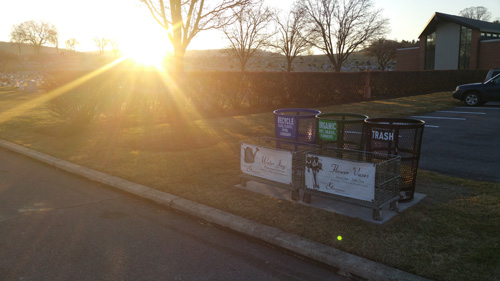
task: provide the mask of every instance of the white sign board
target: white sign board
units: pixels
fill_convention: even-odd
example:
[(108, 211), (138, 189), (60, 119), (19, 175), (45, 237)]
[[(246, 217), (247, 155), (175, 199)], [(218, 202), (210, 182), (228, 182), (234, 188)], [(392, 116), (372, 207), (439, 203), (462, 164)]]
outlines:
[(375, 180), (376, 166), (372, 163), (363, 163), (309, 154), (306, 157), (305, 180), (306, 188), (317, 190), (323, 192), (371, 202), (375, 201)]
[(241, 146), (240, 161), (241, 171), (246, 174), (282, 183), (287, 184), (292, 184), (292, 151), (275, 150), (246, 143), (242, 143)]

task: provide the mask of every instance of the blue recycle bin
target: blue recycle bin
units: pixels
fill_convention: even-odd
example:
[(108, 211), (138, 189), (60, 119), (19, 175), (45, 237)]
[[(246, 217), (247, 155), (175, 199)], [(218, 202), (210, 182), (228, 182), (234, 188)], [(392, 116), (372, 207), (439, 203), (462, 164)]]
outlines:
[(317, 120), (316, 115), (321, 113), (320, 111), (312, 109), (296, 108), (289, 108), (287, 109), (278, 109), (274, 111), (275, 131), (275, 138), (280, 139), (289, 140), (301, 143), (316, 143)]

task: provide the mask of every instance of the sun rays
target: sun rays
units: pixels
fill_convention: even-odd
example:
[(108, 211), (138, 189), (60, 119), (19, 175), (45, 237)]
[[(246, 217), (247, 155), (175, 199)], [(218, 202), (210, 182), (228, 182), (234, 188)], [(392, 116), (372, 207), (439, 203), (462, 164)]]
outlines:
[[(44, 104), (60, 96), (67, 94), (84, 85), (101, 89), (102, 99), (109, 99), (115, 96), (126, 95), (122, 97), (130, 102), (134, 101), (133, 96), (141, 94), (152, 99), (157, 99), (156, 103), (160, 110), (170, 111), (167, 120), (160, 121), (170, 124), (184, 124), (201, 116), (193, 105), (189, 96), (189, 85), (186, 73), (170, 73), (157, 57), (158, 53), (150, 56), (133, 56), (135, 57), (123, 56), (95, 70), (56, 88), (50, 90), (20, 105), (0, 113), (0, 123), (8, 121)], [(143, 114), (150, 114), (151, 108), (143, 110)], [(99, 78), (102, 79), (96, 83), (92, 80)]]
[(124, 61), (125, 58), (118, 58), (118, 59), (92, 72), (85, 75), (62, 86), (50, 91), (43, 95), (35, 99), (29, 101), (18, 106), (1, 113), (0, 116), (0, 123), (5, 122), (13, 118), (21, 115), (28, 111), (41, 105), (83, 84), (93, 78)]

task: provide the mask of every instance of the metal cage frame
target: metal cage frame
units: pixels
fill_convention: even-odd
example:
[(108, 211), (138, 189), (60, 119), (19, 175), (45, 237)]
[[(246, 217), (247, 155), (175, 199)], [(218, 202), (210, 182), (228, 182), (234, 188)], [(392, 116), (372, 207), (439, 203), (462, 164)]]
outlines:
[(314, 151), (310, 151), (308, 154), (333, 158), (363, 163), (374, 163), (376, 171), (375, 174), (375, 199), (372, 201), (367, 201), (335, 194), (328, 193), (304, 187), (304, 194), (303, 201), (307, 203), (311, 202), (311, 197), (316, 196), (334, 200), (363, 207), (370, 208), (373, 210), (373, 220), (382, 220), (382, 216), (381, 211), (383, 207), (389, 204), (391, 210), (399, 211), (399, 207), (398, 203), (401, 178), (399, 171), (401, 158), (400, 156), (377, 153), (372, 153), (364, 151), (342, 149), (330, 146), (320, 148)]
[(244, 187), (248, 181), (253, 181), (292, 191), (292, 199), (296, 201), (300, 199), (299, 189), (304, 189), (304, 170), (305, 156), (307, 152), (312, 151), (318, 148), (316, 144), (301, 143), (293, 141), (266, 137), (259, 137), (246, 140), (240, 142), (240, 158), (244, 157), (241, 153), (241, 148), (244, 143), (250, 144), (256, 146), (274, 150), (292, 152), (292, 183), (287, 184), (248, 174), (241, 171), (240, 178), (240, 182)]

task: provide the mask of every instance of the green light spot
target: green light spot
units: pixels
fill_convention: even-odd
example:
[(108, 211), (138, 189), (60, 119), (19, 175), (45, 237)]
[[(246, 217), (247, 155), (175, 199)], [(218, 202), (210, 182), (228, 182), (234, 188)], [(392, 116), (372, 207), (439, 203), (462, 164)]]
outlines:
[(338, 235), (340, 236), (337, 236), (338, 241), (341, 241), (342, 240), (342, 236)]

